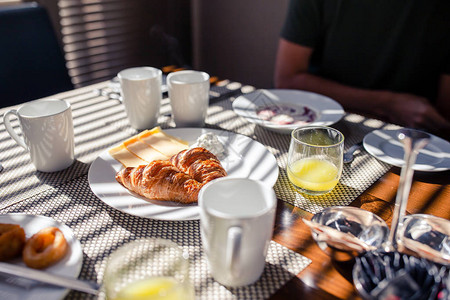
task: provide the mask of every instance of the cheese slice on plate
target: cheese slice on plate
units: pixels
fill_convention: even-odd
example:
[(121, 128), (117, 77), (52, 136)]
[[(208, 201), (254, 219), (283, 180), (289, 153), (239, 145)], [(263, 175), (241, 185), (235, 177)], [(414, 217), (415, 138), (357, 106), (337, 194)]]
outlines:
[(156, 160), (168, 160), (170, 157), (158, 151), (154, 148), (141, 141), (136, 138), (132, 138), (124, 142), (123, 145), (132, 153), (143, 160), (150, 162)]
[(152, 129), (143, 131), (139, 134), (132, 137), (120, 144), (120, 145), (109, 150), (110, 155), (115, 159), (122, 163), (126, 167), (135, 167), (141, 165), (146, 165), (155, 160), (168, 160), (172, 156), (189, 147), (188, 142), (178, 138), (174, 137), (163, 132), (159, 126)]
[(148, 162), (135, 155), (129, 151), (128, 150), (122, 143), (121, 145), (120, 145), (109, 150), (109, 154), (115, 159), (121, 163), (125, 167), (135, 167), (141, 165), (146, 165), (149, 163)]
[(176, 154), (185, 149), (189, 148), (188, 142), (182, 140), (174, 137), (165, 133), (158, 127), (157, 127), (149, 131), (143, 132), (137, 136), (139, 140), (148, 145), (167, 156), (170, 157), (175, 154)]

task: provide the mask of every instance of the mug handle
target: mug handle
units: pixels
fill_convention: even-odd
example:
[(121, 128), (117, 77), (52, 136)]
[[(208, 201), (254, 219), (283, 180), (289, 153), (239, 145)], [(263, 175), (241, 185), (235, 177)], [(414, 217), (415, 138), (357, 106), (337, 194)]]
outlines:
[(22, 138), (20, 138), (11, 125), (10, 121), (10, 117), (14, 115), (17, 119), (18, 117), (17, 110), (13, 109), (8, 111), (4, 114), (4, 124), (7, 131), (14, 140), (27, 151), (29, 150), (27, 146)]
[(242, 236), (242, 228), (238, 226), (233, 226), (228, 229), (227, 243), (226, 254), (226, 267), (229, 271), (229, 272), (235, 276), (239, 276), (238, 271), (236, 267), (240, 265), (241, 248)]

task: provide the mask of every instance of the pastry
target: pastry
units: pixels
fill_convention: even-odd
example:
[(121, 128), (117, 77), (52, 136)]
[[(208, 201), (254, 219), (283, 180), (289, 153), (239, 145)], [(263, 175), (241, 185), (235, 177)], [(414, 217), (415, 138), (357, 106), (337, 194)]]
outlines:
[(212, 180), (226, 175), (225, 171), (215, 156), (207, 150), (202, 148), (192, 148), (194, 149), (184, 150), (172, 157), (170, 161), (162, 160), (156, 160), (144, 166), (130, 167), (123, 169), (116, 174), (116, 180), (126, 188), (148, 199), (171, 201), (175, 201), (185, 204), (197, 202), (198, 198), (198, 193), (203, 185)]
[(173, 165), (183, 172), (190, 175), (193, 178), (201, 183), (205, 184), (210, 181), (227, 175), (226, 171), (225, 171), (220, 162), (214, 154), (202, 147), (193, 148), (184, 150), (173, 156), (170, 160)]
[(117, 173), (116, 180), (128, 189), (148, 199), (161, 200), (170, 200), (186, 204), (195, 202), (197, 201), (198, 193), (202, 185), (197, 181), (188, 175), (182, 172), (172, 165), (170, 161), (156, 160), (145, 166), (131, 167), (123, 169)]
[(27, 240), (22, 254), (23, 256), (23, 260), (28, 267), (38, 269), (42, 269), (54, 264), (61, 260), (67, 253), (69, 246), (62, 232), (56, 227), (47, 227), (34, 234), (31, 238)]
[(25, 234), (24, 230), (20, 225), (14, 224), (6, 224), (0, 223), (0, 261), (3, 261), (11, 259), (20, 255), (25, 244)]

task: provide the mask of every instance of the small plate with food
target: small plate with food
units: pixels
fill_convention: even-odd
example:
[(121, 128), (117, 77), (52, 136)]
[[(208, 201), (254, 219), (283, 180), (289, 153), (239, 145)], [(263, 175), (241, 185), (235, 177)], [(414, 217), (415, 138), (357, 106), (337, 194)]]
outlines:
[(238, 114), (251, 122), (273, 131), (280, 133), (289, 134), (294, 128), (305, 126), (315, 126), (320, 125), (325, 126), (329, 126), (339, 121), (344, 115), (344, 110), (340, 104), (331, 98), (311, 92), (287, 89), (260, 89), (236, 98), (233, 103), (233, 110)]
[[(81, 245), (69, 227), (64, 224), (47, 217), (17, 213), (0, 215), (0, 239), (2, 239), (0, 245), (0, 260), (4, 262), (36, 269), (59, 275), (77, 278), (81, 270), (83, 255)], [(70, 291), (64, 288), (37, 283), (23, 279), (20, 284), (13, 284), (7, 280), (8, 275), (0, 274), (0, 299), (42, 299), (44, 300), (61, 299)]]
[(199, 219), (199, 208), (197, 204), (197, 195), (202, 186), (213, 179), (225, 176), (257, 179), (273, 186), (278, 178), (279, 170), (275, 157), (261, 144), (246, 136), (225, 131), (205, 128), (179, 128), (162, 130), (158, 127), (151, 130), (146, 130), (99, 155), (89, 169), (88, 182), (95, 195), (107, 205), (129, 214), (149, 218), (161, 220), (192, 220)]

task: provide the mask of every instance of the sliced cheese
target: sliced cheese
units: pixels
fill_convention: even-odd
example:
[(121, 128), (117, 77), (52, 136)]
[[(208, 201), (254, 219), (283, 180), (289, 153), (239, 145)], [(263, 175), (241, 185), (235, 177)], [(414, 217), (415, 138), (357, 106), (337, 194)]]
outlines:
[(148, 136), (154, 134), (159, 134), (165, 136), (165, 139), (167, 139), (171, 140), (176, 143), (179, 143), (189, 146), (189, 142), (177, 137), (170, 135), (165, 132), (158, 126), (154, 128), (153, 129), (144, 131), (139, 134), (138, 137), (141, 136)]
[(123, 144), (128, 150), (129, 151), (135, 155), (148, 162), (150, 162), (156, 160), (168, 160), (170, 157), (163, 154), (152, 147), (141, 141), (136, 138), (130, 140), (126, 140)]
[[(138, 135), (134, 135), (136, 136), (133, 136), (129, 138), (122, 143), (122, 145), (129, 144), (133, 142), (138, 140)], [(139, 134), (144, 134), (148, 132), (149, 132), (149, 130), (145, 130), (143, 131)]]
[(125, 167), (135, 167), (141, 165), (146, 165), (149, 163), (148, 162), (135, 155), (128, 150), (123, 144), (109, 150), (109, 154), (115, 159), (121, 163)]
[[(158, 127), (153, 128), (150, 132), (154, 133), (158, 133), (159, 132), (163, 134), (167, 137), (175, 142), (178, 142), (183, 144), (187, 146), (189, 146), (189, 142), (177, 137), (170, 135), (165, 132), (158, 126)], [(146, 132), (144, 132), (140, 134), (144, 134)]]
[(184, 141), (171, 136), (163, 132), (158, 128), (153, 129), (153, 130), (139, 134), (138, 137), (139, 140), (150, 146), (169, 157), (189, 147), (187, 142)]
[(122, 163), (126, 167), (133, 167), (141, 165), (145, 165), (155, 160), (168, 160), (172, 156), (183, 150), (188, 148), (189, 144), (185, 141), (167, 134), (162, 131), (160, 127), (156, 127), (150, 130), (146, 130), (126, 140), (120, 145), (108, 151), (112, 157)]

